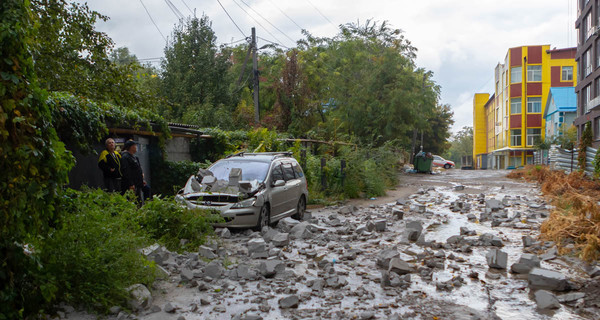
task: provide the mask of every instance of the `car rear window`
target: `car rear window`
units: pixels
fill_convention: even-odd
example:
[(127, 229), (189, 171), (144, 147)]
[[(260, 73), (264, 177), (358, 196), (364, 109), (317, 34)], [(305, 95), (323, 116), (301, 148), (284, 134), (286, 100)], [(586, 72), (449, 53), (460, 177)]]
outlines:
[(300, 166), (296, 163), (295, 164), (294, 162), (293, 167), (296, 177), (300, 178), (304, 176), (303, 172)]
[(291, 164), (282, 164), (284, 176), (286, 181), (295, 179), (295, 176), (294, 171)]

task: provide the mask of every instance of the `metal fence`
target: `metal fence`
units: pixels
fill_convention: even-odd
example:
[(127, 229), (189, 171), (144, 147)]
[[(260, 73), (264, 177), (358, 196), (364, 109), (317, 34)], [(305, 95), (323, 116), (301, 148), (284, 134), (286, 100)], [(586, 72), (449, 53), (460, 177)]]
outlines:
[[(578, 161), (577, 162), (578, 154), (578, 150), (567, 150), (563, 149), (556, 145), (552, 145), (548, 153), (547, 162), (551, 168), (565, 171), (565, 172), (569, 173), (574, 170), (579, 170)], [(590, 147), (588, 147), (586, 151), (586, 163), (585, 174), (592, 175), (594, 171), (594, 161), (596, 154), (598, 150)], [(544, 159), (542, 159), (542, 164)]]

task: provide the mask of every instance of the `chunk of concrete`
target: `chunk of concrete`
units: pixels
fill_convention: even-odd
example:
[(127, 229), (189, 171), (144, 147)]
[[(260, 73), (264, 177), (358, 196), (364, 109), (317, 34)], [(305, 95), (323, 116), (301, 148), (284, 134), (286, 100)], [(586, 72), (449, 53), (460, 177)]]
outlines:
[(398, 220), (402, 220), (404, 216), (404, 211), (397, 209), (393, 209), (392, 212), (392, 217)]
[(580, 299), (585, 298), (586, 294), (582, 292), (574, 292), (572, 293), (564, 294), (557, 297), (558, 301), (562, 303), (569, 303), (574, 302)]
[(534, 241), (534, 239), (530, 236), (523, 236), (522, 239), (524, 248), (525, 247), (529, 247), (533, 245)]
[(295, 239), (307, 239), (312, 238), (313, 234), (310, 230), (310, 224), (305, 221), (295, 225), (290, 231), (290, 238)]
[(212, 260), (205, 268), (204, 271), (204, 275), (214, 279), (217, 279), (221, 277), (223, 273), (223, 268), (220, 262), (216, 260)]
[(501, 269), (506, 269), (507, 265), (507, 260), (508, 254), (498, 249), (491, 249), (486, 256), (486, 259), (488, 264), (490, 268)]
[(247, 243), (248, 251), (249, 255), (253, 258), (257, 258), (266, 257), (268, 256), (265, 240), (260, 238), (254, 238), (256, 239), (252, 239)]
[(423, 226), (421, 221), (411, 221), (406, 224), (406, 234), (409, 241), (417, 241), (421, 235), (422, 234)]
[(338, 210), (339, 215), (340, 214), (352, 214), (358, 210), (355, 206), (351, 205), (346, 206), (342, 207)]
[(535, 292), (535, 300), (537, 305), (539, 309), (555, 309), (560, 308), (560, 304), (557, 298), (551, 292), (544, 290), (539, 290)]
[(530, 254), (524, 254), (520, 257), (519, 261), (511, 266), (511, 270), (513, 273), (524, 274), (528, 274), (532, 269), (536, 267), (540, 268), (540, 260), (536, 255)]
[(500, 201), (496, 199), (489, 199), (485, 201), (486, 207), (486, 209), (490, 209), (493, 212), (498, 211), (504, 208), (504, 206), (501, 201)]
[(227, 228), (216, 228), (214, 233), (222, 238), (227, 239), (231, 238), (231, 233), (229, 229)]
[(146, 286), (142, 284), (135, 284), (125, 289), (130, 295), (130, 299), (128, 300), (128, 304), (131, 309), (137, 311), (146, 309), (152, 305), (152, 296), (150, 292)]
[(284, 247), (288, 245), (289, 243), (289, 238), (290, 238), (288, 233), (277, 233), (272, 239), (271, 241), (274, 246), (277, 247)]
[(201, 245), (202, 246), (199, 246), (198, 254), (202, 257), (206, 258), (207, 259), (213, 259), (217, 258), (217, 256), (214, 252), (212, 248)]
[(273, 259), (268, 259), (270, 260), (263, 261), (260, 263), (259, 268), (259, 272), (264, 276), (268, 278), (275, 276), (276, 274), (285, 270), (285, 265), (281, 260)]
[(281, 309), (296, 308), (298, 307), (300, 300), (298, 296), (296, 295), (292, 295), (282, 298), (278, 301), (279, 306)]
[(403, 260), (398, 258), (392, 258), (389, 263), (388, 271), (397, 273), (398, 275), (402, 275), (415, 272), (415, 270), (410, 264)]
[(375, 226), (375, 231), (382, 232), (384, 232), (386, 230), (387, 220), (378, 220), (374, 222)]
[(530, 272), (528, 276), (528, 282), (530, 287), (536, 289), (540, 289), (556, 291), (564, 291), (570, 288), (569, 287), (568, 280), (565, 275), (559, 272), (545, 269), (541, 268), (533, 268)]
[(301, 222), (290, 217), (286, 217), (278, 222), (277, 227), (278, 228), (283, 232), (290, 232), (290, 231), (292, 228), (300, 223)]

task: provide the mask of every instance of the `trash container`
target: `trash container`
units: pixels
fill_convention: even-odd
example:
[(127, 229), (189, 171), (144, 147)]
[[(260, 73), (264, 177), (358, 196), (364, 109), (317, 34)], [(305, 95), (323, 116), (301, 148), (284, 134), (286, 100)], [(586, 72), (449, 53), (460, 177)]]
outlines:
[(433, 156), (429, 153), (420, 152), (415, 156), (414, 163), (414, 169), (419, 173), (431, 173), (433, 158)]

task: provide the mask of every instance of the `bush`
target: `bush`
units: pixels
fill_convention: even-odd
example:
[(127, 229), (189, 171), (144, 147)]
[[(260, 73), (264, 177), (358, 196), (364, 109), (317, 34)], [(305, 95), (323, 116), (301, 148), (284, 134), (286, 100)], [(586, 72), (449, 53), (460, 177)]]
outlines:
[[(197, 250), (198, 246), (204, 243), (207, 236), (213, 233), (213, 229), (211, 223), (221, 222), (221, 215), (212, 214), (209, 210), (191, 210), (182, 207), (174, 201), (172, 197), (163, 198), (155, 197), (152, 201), (147, 202), (142, 208), (139, 216), (137, 220), (151, 238), (166, 246), (169, 250), (176, 251), (190, 250), (193, 251)], [(188, 241), (184, 245), (180, 244), (182, 238)]]
[(151, 157), (151, 164), (153, 176), (152, 177), (153, 182), (151, 187), (153, 194), (163, 195), (168, 196), (176, 194), (180, 189), (184, 187), (186, 182), (190, 176), (196, 174), (200, 168), (206, 168), (211, 165), (209, 162), (201, 163), (189, 161), (178, 161), (178, 162), (163, 160), (159, 155)]
[(88, 190), (80, 191), (68, 190), (63, 193), (59, 210), (62, 214), (57, 223), (56, 230), (49, 235), (47, 239), (41, 239), (36, 246), (39, 250), (39, 257), (44, 267), (41, 271), (40, 279), (44, 280), (41, 286), (41, 293), (47, 301), (57, 300), (103, 312), (116, 305), (125, 306), (128, 297), (126, 287), (140, 282), (150, 287), (155, 277), (155, 269), (153, 263), (148, 262), (137, 250), (147, 244), (148, 239), (136, 221), (137, 209), (135, 203), (119, 195), (109, 194), (99, 190)]

